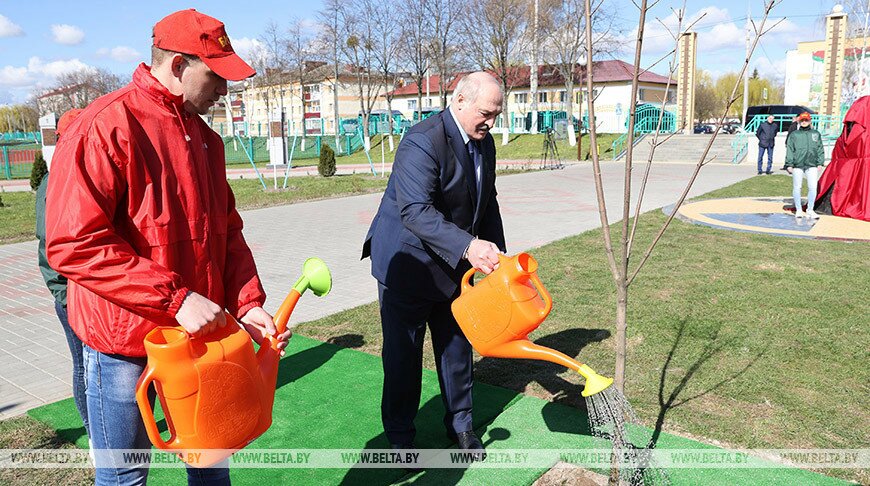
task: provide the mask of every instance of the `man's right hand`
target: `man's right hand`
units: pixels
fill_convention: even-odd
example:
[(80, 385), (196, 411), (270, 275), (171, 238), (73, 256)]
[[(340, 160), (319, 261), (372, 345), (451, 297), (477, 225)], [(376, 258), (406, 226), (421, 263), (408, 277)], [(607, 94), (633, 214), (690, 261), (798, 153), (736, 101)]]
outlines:
[(217, 327), (223, 327), (226, 323), (225, 315), (222, 308), (207, 298), (195, 292), (190, 292), (185, 298), (175, 317), (179, 324), (190, 334), (196, 336), (201, 336), (209, 333)]
[(471, 241), (466, 254), (467, 259), (472, 266), (485, 274), (489, 274), (498, 267), (498, 262), (499, 248), (493, 243), (485, 240), (475, 239)]

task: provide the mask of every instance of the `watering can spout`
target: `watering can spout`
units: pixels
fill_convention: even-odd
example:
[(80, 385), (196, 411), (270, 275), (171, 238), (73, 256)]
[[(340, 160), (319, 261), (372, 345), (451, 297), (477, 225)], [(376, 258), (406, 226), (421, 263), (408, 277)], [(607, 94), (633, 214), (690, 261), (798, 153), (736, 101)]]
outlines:
[[(298, 279), (274, 316), (274, 321), (278, 334), (285, 332), (291, 315), (300, 297), (306, 290), (311, 289), (316, 296), (321, 297), (329, 293), (332, 283), (331, 274), (325, 262), (319, 258), (313, 257), (307, 259), (303, 266), (302, 276)], [(280, 353), (277, 347), (279, 341), (273, 336), (269, 336), (269, 343), (264, 342), (257, 356), (260, 366), (261, 375), (273, 388), (277, 380), (277, 374), (278, 360)]]
[(604, 377), (593, 370), (587, 365), (583, 364), (578, 368), (578, 372), (585, 378), (586, 382), (584, 389), (580, 394), (584, 397), (588, 397), (597, 394), (611, 386), (613, 382), (613, 378)]

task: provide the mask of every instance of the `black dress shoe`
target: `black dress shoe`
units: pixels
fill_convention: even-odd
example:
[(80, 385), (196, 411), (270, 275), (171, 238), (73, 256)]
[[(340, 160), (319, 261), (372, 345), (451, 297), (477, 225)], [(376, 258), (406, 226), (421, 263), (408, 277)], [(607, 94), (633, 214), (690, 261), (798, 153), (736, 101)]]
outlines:
[(460, 449), (467, 450), (474, 452), (473, 456), (473, 460), (478, 461), (482, 461), (486, 459), (486, 454), (484, 451), (484, 447), (479, 439), (473, 431), (467, 431), (456, 434), (454, 440), (458, 445)]

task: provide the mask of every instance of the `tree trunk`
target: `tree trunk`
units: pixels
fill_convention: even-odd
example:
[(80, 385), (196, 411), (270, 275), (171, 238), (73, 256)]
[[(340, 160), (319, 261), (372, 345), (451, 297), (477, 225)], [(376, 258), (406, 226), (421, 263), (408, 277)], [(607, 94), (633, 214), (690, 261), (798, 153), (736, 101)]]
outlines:
[(625, 276), (623, 275), (617, 285), (616, 328), (615, 342), (616, 346), (615, 352), (616, 358), (614, 377), (614, 385), (619, 392), (624, 392), (626, 361), (626, 344), (627, 314), (627, 305), (628, 295)]
[(568, 138), (570, 146), (574, 146), (577, 144), (576, 135), (573, 122), (574, 115), (573, 114), (573, 95), (574, 85), (572, 76), (569, 76), (566, 85), (566, 108), (568, 124)]
[(508, 99), (507, 90), (505, 86), (505, 93), (503, 100), (503, 113), (502, 111), (503, 119), (502, 146), (508, 145), (509, 141), (509, 130), (510, 126), (509, 121), (510, 116), (507, 110), (508, 104)]
[(417, 106), (417, 113), (418, 115), (417, 120), (418, 122), (422, 121), (422, 79), (421, 82), (418, 82)]
[(389, 148), (390, 152), (394, 152), (394, 142), (393, 138), (394, 126), (394, 122), (392, 114), (392, 96), (386, 98), (387, 104), (388, 118), (389, 122), (388, 127), (389, 135), (388, 133)]

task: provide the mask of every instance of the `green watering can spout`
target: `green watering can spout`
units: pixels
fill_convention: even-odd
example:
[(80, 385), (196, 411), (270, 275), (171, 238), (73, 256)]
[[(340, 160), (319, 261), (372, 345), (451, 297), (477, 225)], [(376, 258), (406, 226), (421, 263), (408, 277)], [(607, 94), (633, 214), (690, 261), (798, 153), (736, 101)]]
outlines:
[(313, 257), (308, 259), (304, 262), (302, 275), (293, 287), (300, 294), (304, 293), (309, 287), (316, 296), (321, 297), (329, 293), (331, 289), (332, 281), (330, 272), (324, 261), (319, 258)]

